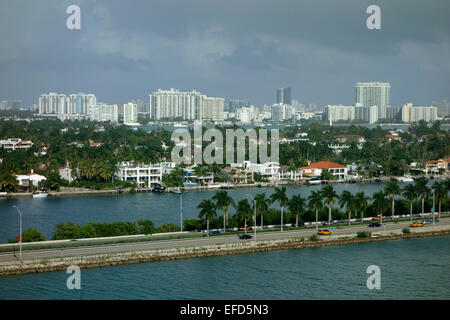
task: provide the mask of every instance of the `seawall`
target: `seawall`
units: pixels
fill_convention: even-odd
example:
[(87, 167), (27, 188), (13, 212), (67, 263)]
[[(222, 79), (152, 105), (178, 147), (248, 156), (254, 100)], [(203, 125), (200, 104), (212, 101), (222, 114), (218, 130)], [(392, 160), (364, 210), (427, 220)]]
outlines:
[(443, 229), (445, 230), (433, 231), (412, 232), (408, 234), (398, 233), (392, 233), (385, 235), (367, 238), (358, 238), (354, 235), (343, 235), (338, 238), (332, 239), (313, 241), (308, 239), (296, 238), (279, 240), (253, 241), (251, 240), (228, 244), (212, 245), (207, 245), (198, 247), (175, 248), (130, 252), (72, 257), (45, 259), (38, 261), (25, 261), (21, 263), (16, 263), (8, 265), (0, 266), (0, 275), (6, 276), (33, 273), (60, 271), (66, 270), (69, 265), (76, 265), (82, 269), (141, 263), (145, 263), (183, 259), (240, 254), (263, 252), (267, 251), (321, 247), (381, 241), (408, 239), (436, 236), (450, 235), (450, 229)]

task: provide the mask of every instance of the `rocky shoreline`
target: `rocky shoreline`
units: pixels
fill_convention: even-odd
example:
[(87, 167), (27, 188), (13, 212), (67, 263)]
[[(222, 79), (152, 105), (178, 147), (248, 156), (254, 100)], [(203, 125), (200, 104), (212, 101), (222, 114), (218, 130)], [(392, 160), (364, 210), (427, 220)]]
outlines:
[(439, 230), (441, 231), (414, 232), (407, 234), (393, 234), (382, 236), (367, 238), (360, 238), (345, 236), (332, 240), (322, 240), (314, 241), (307, 239), (297, 238), (256, 242), (251, 241), (228, 244), (197, 247), (167, 249), (111, 254), (96, 255), (80, 257), (73, 257), (46, 259), (38, 261), (23, 262), (10, 265), (0, 266), (0, 276), (17, 275), (22, 274), (61, 271), (66, 270), (69, 265), (76, 265), (82, 269), (122, 265), (138, 263), (146, 263), (173, 260), (217, 256), (263, 252), (267, 251), (321, 247), (380, 241), (409, 239), (436, 236), (450, 235), (450, 230)]

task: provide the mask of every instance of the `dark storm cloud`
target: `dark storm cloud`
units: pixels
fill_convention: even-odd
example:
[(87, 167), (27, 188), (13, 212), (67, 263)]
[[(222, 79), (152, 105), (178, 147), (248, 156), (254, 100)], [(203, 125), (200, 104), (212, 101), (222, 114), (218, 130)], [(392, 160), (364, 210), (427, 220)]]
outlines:
[[(217, 1), (212, 0), (110, 1), (3, 0), (0, 6), (0, 99), (21, 99), (26, 103), (36, 103), (39, 93), (52, 91), (69, 93), (81, 91), (95, 93), (100, 101), (121, 103), (133, 98), (147, 99), (148, 93), (159, 88), (196, 89), (206, 94), (231, 98), (245, 98), (259, 105), (273, 102), (276, 87), (292, 86), (293, 96), (303, 102), (332, 103), (353, 103), (354, 87), (356, 81), (391, 81), (393, 105), (410, 101), (420, 104), (428, 104), (433, 100), (447, 98), (450, 86), (450, 25), (448, 0), (423, 1), (307, 0), (237, 0)], [(67, 30), (65, 10), (70, 3), (81, 6), (82, 21), (81, 30)], [(366, 8), (371, 4), (380, 5), (382, 30), (372, 32), (366, 28)]]

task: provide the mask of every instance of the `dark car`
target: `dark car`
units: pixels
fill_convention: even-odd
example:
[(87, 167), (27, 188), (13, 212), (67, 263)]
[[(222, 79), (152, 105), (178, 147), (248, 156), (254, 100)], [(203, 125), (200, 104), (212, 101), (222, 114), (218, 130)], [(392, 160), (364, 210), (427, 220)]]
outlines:
[(210, 231), (209, 234), (212, 235), (216, 235), (221, 234), (221, 232), (217, 230), (212, 230), (214, 231)]
[(367, 226), (372, 227), (380, 227), (383, 225), (377, 222), (373, 222), (371, 223)]
[(247, 234), (240, 234), (242, 235), (238, 235), (239, 239), (251, 239), (252, 237), (251, 235)]

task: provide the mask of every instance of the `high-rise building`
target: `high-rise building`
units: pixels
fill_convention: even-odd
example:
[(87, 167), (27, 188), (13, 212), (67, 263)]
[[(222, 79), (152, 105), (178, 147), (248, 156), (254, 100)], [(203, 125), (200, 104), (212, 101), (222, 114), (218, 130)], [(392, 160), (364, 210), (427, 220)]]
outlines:
[(183, 92), (173, 89), (167, 90), (159, 90), (150, 94), (149, 96), (150, 100), (150, 118), (155, 120), (168, 119), (195, 120), (206, 120), (219, 121), (223, 120), (224, 104), (224, 99), (208, 97), (194, 90), (190, 92)]
[(377, 82), (359, 82), (355, 84), (356, 93), (355, 104), (359, 103), (363, 106), (368, 107), (373, 106), (377, 106), (378, 118), (386, 118), (386, 107), (390, 106), (390, 89), (391, 87), (389, 83)]
[(278, 88), (276, 92), (276, 103), (279, 104), (286, 104), (290, 105), (292, 104), (291, 89), (292, 88)]
[(89, 113), (90, 107), (96, 104), (96, 96), (92, 94), (88, 94), (86, 95), (82, 93), (76, 95), (71, 93), (68, 97), (64, 94), (60, 94), (52, 92), (46, 94), (41, 94), (39, 98), (39, 114), (49, 114), (62, 115), (81, 114), (88, 115)]
[(90, 107), (90, 112), (89, 116), (90, 120), (95, 121), (100, 121), (104, 122), (109, 121), (115, 123), (119, 122), (118, 121), (118, 108), (117, 104), (112, 104), (98, 103)]
[(402, 107), (394, 106), (390, 107), (387, 107), (386, 110), (386, 119), (397, 120), (401, 120), (402, 118)]
[(414, 107), (412, 103), (408, 103), (403, 106), (401, 111), (402, 115), (401, 119), (403, 122), (410, 123), (417, 122), (421, 120), (428, 122), (434, 122), (437, 118), (437, 107), (429, 106), (415, 106)]
[(438, 115), (444, 116), (449, 116), (450, 114), (450, 102), (444, 99), (445, 100), (439, 101), (433, 101), (431, 105), (437, 107), (438, 113)]
[(377, 106), (368, 106), (368, 107), (357, 104), (354, 108), (355, 108), (355, 119), (360, 120), (366, 121), (370, 124), (376, 123), (378, 120), (378, 110)]
[(295, 110), (292, 106), (287, 104), (278, 103), (276, 104), (272, 104), (271, 109), (271, 120), (276, 121), (282, 121), (292, 119), (292, 118), (295, 114)]
[(237, 116), (236, 117), (238, 120), (244, 123), (250, 123), (256, 120), (258, 116), (258, 109), (253, 106), (249, 107), (246, 107), (238, 108), (236, 111)]
[(126, 104), (124, 104), (124, 124), (128, 125), (132, 125), (138, 123), (137, 105), (134, 103), (130, 102)]
[(196, 91), (183, 92), (173, 89), (167, 90), (159, 90), (150, 94), (150, 118), (155, 120), (166, 119), (174, 119), (179, 118), (185, 120), (200, 120), (202, 112), (202, 101), (203, 95)]
[(0, 102), (0, 110), (7, 110), (8, 108), (8, 101), (6, 100), (4, 100)]
[(355, 119), (355, 106), (333, 105), (329, 105), (325, 107), (325, 114), (326, 120), (330, 121), (331, 123), (334, 121), (351, 121)]
[(220, 98), (208, 97), (204, 96), (202, 100), (203, 107), (202, 108), (202, 116), (201, 120), (219, 121), (223, 121), (224, 119), (224, 98)]
[(249, 105), (250, 105), (248, 100), (233, 99), (228, 102), (228, 107), (226, 111), (231, 112), (236, 112), (238, 108), (249, 107)]

